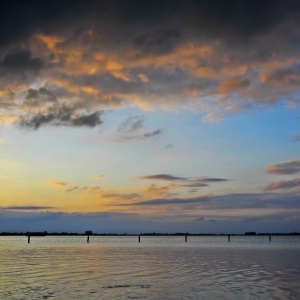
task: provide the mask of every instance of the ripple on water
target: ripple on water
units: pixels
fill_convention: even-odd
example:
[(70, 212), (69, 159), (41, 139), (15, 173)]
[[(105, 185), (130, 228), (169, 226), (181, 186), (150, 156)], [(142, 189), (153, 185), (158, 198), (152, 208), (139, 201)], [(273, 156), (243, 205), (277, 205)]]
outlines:
[[(239, 240), (229, 243), (222, 237), (203, 239), (189, 236), (189, 242), (185, 243), (183, 237), (153, 238), (142, 237), (141, 243), (137, 243), (137, 238), (91, 238), (88, 245), (83, 237), (67, 239), (50, 237), (32, 239), (31, 244), (27, 244), (22, 237), (8, 240), (0, 238), (0, 289), (4, 299), (87, 299), (175, 299), (300, 299), (299, 283), (300, 279), (299, 244), (294, 241), (290, 244), (281, 240), (277, 246), (274, 238), (272, 244), (266, 243), (259, 245), (253, 243), (262, 240), (254, 239), (245, 241)], [(283, 244), (291, 245), (283, 248)]]

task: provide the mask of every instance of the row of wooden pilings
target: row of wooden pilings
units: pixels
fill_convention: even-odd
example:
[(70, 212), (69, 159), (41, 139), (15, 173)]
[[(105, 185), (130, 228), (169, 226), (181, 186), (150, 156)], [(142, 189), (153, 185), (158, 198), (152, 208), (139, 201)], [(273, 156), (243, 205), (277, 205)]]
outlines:
[[(231, 235), (229, 234), (227, 235), (228, 239), (228, 241), (229, 243), (231, 239)], [(141, 240), (141, 236), (139, 234), (138, 239), (139, 244)], [(187, 236), (189, 235), (185, 235), (185, 242), (187, 242)], [(87, 243), (89, 243), (89, 235), (87, 238)], [(269, 241), (271, 241), (271, 235), (269, 235)]]
[[(229, 243), (231, 239), (231, 235), (229, 234), (227, 235), (228, 239), (228, 241)], [(138, 241), (140, 244), (141, 240), (141, 235), (139, 235), (138, 237)], [(90, 236), (87, 236), (87, 242), (88, 244), (90, 240)], [(28, 243), (30, 243), (30, 237), (32, 236), (28, 235), (27, 238), (28, 236)], [(187, 242), (187, 236), (189, 235), (185, 235), (185, 242)], [(271, 235), (269, 235), (269, 240), (271, 243)]]

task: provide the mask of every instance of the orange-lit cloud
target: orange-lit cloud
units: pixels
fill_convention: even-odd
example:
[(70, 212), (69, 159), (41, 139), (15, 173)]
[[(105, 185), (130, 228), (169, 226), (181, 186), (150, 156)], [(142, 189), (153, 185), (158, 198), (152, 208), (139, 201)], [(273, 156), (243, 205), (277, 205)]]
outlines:
[(67, 184), (66, 183), (61, 181), (57, 179), (52, 179), (48, 181), (50, 182), (49, 183), (52, 185), (60, 187), (65, 189), (67, 186)]
[(56, 36), (52, 36), (39, 34), (40, 35), (36, 35), (36, 38), (40, 40), (41, 41), (46, 44), (49, 50), (54, 51), (56, 47), (57, 44), (63, 42), (64, 40), (64, 38)]
[(279, 175), (286, 174), (292, 174), (299, 173), (300, 171), (300, 161), (298, 160), (294, 160), (296, 161), (291, 161), (284, 163), (268, 165), (266, 168), (266, 171), (270, 173), (277, 174), (281, 174)]
[[(154, 110), (158, 108), (169, 110), (176, 110), (180, 108), (193, 109), (205, 112), (204, 119), (209, 120), (220, 120), (227, 114), (246, 109), (251, 98), (251, 103), (265, 101), (271, 103), (276, 102), (276, 92), (272, 90), (266, 98), (264, 89), (275, 88), (289, 90), (297, 86), (298, 71), (293, 66), (287, 71), (277, 71), (272, 64), (263, 68), (253, 60), (249, 73), (246, 63), (242, 60), (232, 63), (229, 58), (234, 54), (225, 48), (224, 44), (215, 42), (208, 42), (204, 43), (190, 42), (183, 43), (170, 52), (159, 55), (144, 55), (137, 49), (126, 47), (123, 52), (99, 50), (95, 45), (91, 44), (88, 53), (85, 45), (80, 42), (75, 45), (61, 38), (43, 35), (35, 37), (48, 45), (48, 49), (52, 49), (54, 58), (44, 55), (43, 60), (50, 60), (49, 64), (53, 67), (43, 69), (42, 77), (47, 81), (47, 89), (57, 96), (58, 100), (67, 103), (81, 103), (82, 108), (91, 109), (125, 107), (136, 106), (144, 110)], [(4, 97), (12, 96), (8, 91), (2, 91)], [(38, 88), (46, 88), (41, 84)], [(22, 96), (17, 102), (22, 102)]]
[[(52, 92), (61, 103), (68, 104), (81, 103), (82, 110), (114, 109), (115, 108), (136, 107), (147, 111), (159, 109), (175, 111), (183, 109), (201, 112), (205, 121), (218, 121), (230, 114), (251, 108), (257, 104), (266, 103), (270, 105), (278, 102), (283, 97), (292, 105), (297, 104), (293, 95), (297, 90), (300, 80), (298, 48), (294, 46), (298, 39), (297, 30), (299, 22), (286, 6), (272, 5), (267, 11), (268, 17), (262, 16), (262, 22), (271, 23), (261, 27), (254, 23), (250, 25), (244, 23), (247, 18), (236, 19), (223, 13), (216, 14), (210, 3), (190, 4), (183, 2), (183, 8), (173, 7), (174, 11), (167, 5), (161, 8), (161, 14), (156, 21), (150, 13), (146, 18), (151, 19), (155, 26), (141, 18), (130, 23), (127, 18), (121, 18), (122, 12), (126, 14), (121, 7), (115, 8), (115, 3), (106, 3), (105, 7), (111, 7), (100, 11), (107, 17), (97, 17), (98, 4), (81, 4), (84, 8), (71, 17), (62, 16), (56, 19), (52, 16), (41, 20), (37, 30), (34, 25), (34, 20), (21, 18), (26, 32), (22, 40), (12, 27), (2, 33), (14, 41), (14, 45), (23, 45), (12, 49), (5, 43), (0, 61), (0, 114), (21, 116), (26, 110), (35, 109), (24, 105), (26, 90), (45, 88)], [(40, 7), (33, 7), (29, 4), (26, 8), (38, 15)], [(7, 98), (14, 99), (15, 108), (9, 107), (11, 101), (2, 101)], [(278, 11), (282, 17), (274, 19), (273, 10)], [(251, 10), (247, 10), (242, 13), (252, 19)], [(244, 10), (246, 6), (242, 5), (239, 9)], [(233, 12), (237, 5), (232, 4)], [(246, 27), (250, 31), (242, 32)], [(145, 7), (151, 4), (142, 3)], [(41, 107), (38, 102), (35, 108)], [(129, 2), (125, 6), (132, 6)], [(260, 9), (253, 9), (258, 13)], [(16, 87), (9, 90), (9, 86)]]
[(238, 92), (245, 89), (249, 87), (250, 81), (247, 79), (243, 79), (235, 77), (231, 78), (229, 78), (223, 81), (219, 87), (220, 88), (218, 88), (221, 93), (228, 94), (232, 92)]
[(107, 176), (105, 175), (98, 174), (92, 177), (96, 179), (101, 179)]
[(276, 190), (281, 189), (291, 189), (296, 187), (300, 187), (300, 178), (296, 178), (292, 180), (280, 181), (275, 182), (271, 183), (265, 187), (265, 190), (268, 191)]
[(159, 186), (155, 184), (150, 184), (152, 185), (147, 186), (144, 192), (147, 196), (152, 198), (157, 197), (168, 197), (172, 195), (171, 192), (171, 191), (174, 186), (175, 185), (170, 184), (170, 185)]

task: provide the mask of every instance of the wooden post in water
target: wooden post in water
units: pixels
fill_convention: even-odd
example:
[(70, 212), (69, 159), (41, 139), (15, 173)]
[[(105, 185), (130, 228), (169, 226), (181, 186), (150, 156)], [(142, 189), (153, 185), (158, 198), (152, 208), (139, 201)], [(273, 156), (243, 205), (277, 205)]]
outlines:
[(185, 242), (187, 242), (187, 235), (185, 235)]
[(228, 234), (228, 242), (230, 242), (230, 234)]
[(140, 234), (138, 237), (138, 241), (140, 244)]
[(87, 243), (89, 243), (89, 239), (90, 237), (88, 235), (87, 239)]
[(271, 243), (271, 235), (269, 235), (269, 240)]
[(28, 243), (30, 243), (30, 235), (28, 235)]

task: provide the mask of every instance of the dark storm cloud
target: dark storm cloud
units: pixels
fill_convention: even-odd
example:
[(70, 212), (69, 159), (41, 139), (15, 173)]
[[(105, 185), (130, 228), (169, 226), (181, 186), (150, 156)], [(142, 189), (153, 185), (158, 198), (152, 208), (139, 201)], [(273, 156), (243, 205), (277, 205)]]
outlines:
[(119, 40), (129, 28), (135, 27), (137, 33), (132, 42), (144, 48), (146, 52), (151, 51), (155, 53), (172, 49), (175, 40), (180, 38), (180, 29), (185, 28), (184, 33), (196, 34), (227, 37), (233, 40), (244, 40), (255, 35), (268, 31), (285, 21), (296, 21), (299, 15), (299, 1), (288, 0), (242, 1), (231, 0), (225, 1), (219, 0), (211, 1), (207, 0), (197, 1), (188, 0), (184, 1), (165, 0), (161, 1), (156, 0), (150, 1), (133, 0), (125, 1), (120, 0), (110, 1), (72, 1), (68, 0), (56, 1), (32, 1), (10, 1), (1, 4), (0, 30), (1, 44), (10, 44), (17, 41), (24, 41), (36, 33), (54, 34), (61, 31), (67, 30), (79, 24), (93, 25), (100, 28), (104, 24), (108, 25), (107, 30), (111, 33), (117, 34)]
[(266, 168), (267, 172), (274, 174), (280, 174), (278, 175), (289, 174), (295, 174), (300, 172), (300, 160), (294, 160), (296, 161), (292, 161), (284, 163), (268, 165)]
[[(0, 21), (0, 83), (6, 87), (5, 95), (14, 88), (16, 94), (30, 86), (38, 87), (41, 82), (48, 82), (46, 86), (64, 96), (65, 103), (86, 102), (86, 108), (92, 108), (94, 112), (106, 108), (123, 107), (138, 107), (146, 110), (159, 108), (192, 107), (204, 113), (204, 119), (210, 121), (218, 121), (228, 114), (251, 108), (257, 104), (269, 105), (277, 102), (284, 98), (293, 103), (299, 84), (299, 57), (300, 43), (298, 33), (300, 26), (300, 1), (294, 0), (237, 1), (181, 0), (148, 1), (144, 0), (81, 1), (75, 0), (49, 1), (16, 1), (12, 0), (1, 4)], [(23, 124), (47, 124), (49, 119), (51, 124), (77, 126), (85, 125), (91, 127), (98, 125), (97, 112), (92, 115), (87, 113), (72, 122), (63, 122), (46, 113), (39, 113), (32, 122), (23, 120)], [(135, 139), (145, 139), (151, 132), (146, 132), (144, 137), (139, 136)], [(26, 108), (36, 101), (31, 98)], [(130, 137), (122, 137), (121, 140), (130, 140)]]
[(0, 71), (4, 72), (3, 71), (11, 73), (30, 71), (37, 72), (41, 70), (42, 69), (44, 65), (41, 59), (32, 57), (32, 56), (31, 52), (27, 50), (22, 51), (10, 54), (8, 54), (4, 57), (0, 63)]
[(43, 87), (42, 87), (38, 89), (29, 89), (25, 100), (23, 103), (24, 105), (29, 106), (38, 106), (41, 104), (49, 102), (51, 103), (57, 101), (57, 99), (53, 92)]
[(104, 122), (100, 119), (100, 117), (102, 113), (100, 112), (94, 112), (94, 113), (83, 115), (78, 116), (71, 119), (70, 126), (81, 126), (94, 127), (98, 125), (100, 125)]
[(55, 104), (49, 108), (38, 112), (34, 114), (26, 115), (19, 117), (18, 124), (20, 127), (27, 128), (37, 129), (44, 125), (50, 124), (52, 125), (59, 126), (61, 125), (66, 126), (77, 127), (81, 126), (94, 127), (103, 123), (103, 122), (100, 118), (103, 112), (96, 112), (88, 114), (89, 113), (79, 115), (74, 108), (65, 105)]
[(40, 72), (45, 66), (44, 62), (38, 57), (33, 57), (29, 50), (20, 50), (17, 52), (11, 53), (4, 56), (0, 62), (0, 84), (2, 83), (4, 87), (8, 83), (12, 82), (16, 83), (17, 82), (21, 84), (27, 83), (34, 78), (38, 76)]
[(92, 1), (72, 1), (68, 0), (56, 1), (42, 1), (32, 0), (26, 1), (18, 0), (1, 2), (0, 34), (0, 45), (15, 45), (24, 42), (35, 34), (41, 32), (48, 33), (59, 32), (59, 30), (66, 29), (75, 25), (76, 21), (83, 21), (87, 16), (89, 10), (92, 10), (91, 6), (96, 2)]
[[(268, 31), (273, 27), (287, 20), (297, 20), (299, 13), (299, 1), (293, 1), (267, 0), (262, 2), (257, 0), (251, 1), (240, 1), (232, 0), (226, 1), (218, 0), (214, 1), (204, 0), (200, 1), (196, 0), (192, 1), (139, 1), (137, 0), (133, 1), (116, 1), (112, 3), (119, 9), (121, 23), (134, 25), (138, 24), (145, 27), (150, 24), (155, 27), (158, 25), (163, 26), (166, 22), (169, 26), (165, 33), (155, 30), (156, 36), (153, 37), (148, 34), (143, 35), (139, 44), (143, 44), (143, 41), (152, 41), (151, 45), (147, 47), (147, 51), (153, 45), (159, 44), (159, 36), (173, 37), (178, 38), (178, 33), (174, 30), (183, 27), (188, 28), (192, 33), (207, 34), (215, 37), (222, 36), (227, 36), (231, 41), (244, 40), (257, 34)], [(152, 48), (157, 51), (155, 47)]]
[(168, 53), (173, 50), (178, 43), (180, 37), (180, 33), (178, 31), (169, 29), (158, 30), (153, 32), (149, 32), (139, 35), (134, 41), (134, 46), (142, 52), (146, 54), (161, 54)]

